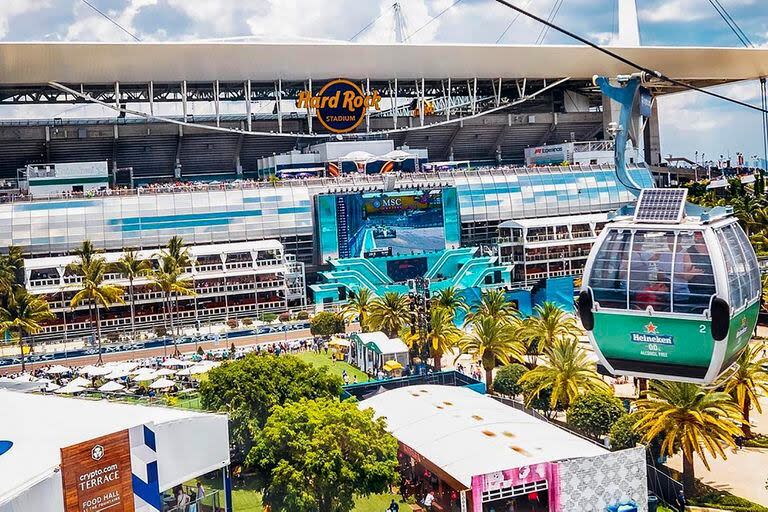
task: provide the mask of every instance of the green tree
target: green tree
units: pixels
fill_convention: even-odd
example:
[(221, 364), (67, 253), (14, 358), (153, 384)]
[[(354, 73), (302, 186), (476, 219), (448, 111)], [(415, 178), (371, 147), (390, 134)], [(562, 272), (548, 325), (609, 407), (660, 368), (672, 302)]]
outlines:
[(724, 391), (732, 396), (741, 408), (744, 419), (742, 427), (744, 437), (751, 438), (752, 434), (750, 424), (750, 413), (753, 406), (758, 413), (762, 413), (759, 397), (768, 395), (768, 358), (762, 356), (766, 344), (761, 343), (751, 345), (747, 347), (736, 362), (735, 371), (726, 378), (723, 384)]
[(88, 266), (97, 253), (97, 251), (93, 243), (89, 240), (84, 240), (80, 246), (72, 252), (77, 257), (77, 261), (83, 266)]
[(471, 325), (471, 331), (460, 340), (458, 345), (462, 353), (470, 354), (481, 362), (486, 374), (486, 385), (489, 392), (493, 392), (493, 371), (498, 364), (506, 365), (513, 361), (522, 361), (522, 353), (519, 345), (514, 340), (514, 332), (508, 321), (490, 316), (475, 317)]
[(496, 374), (493, 381), (493, 388), (495, 392), (505, 395), (511, 396), (515, 396), (523, 394), (523, 386), (520, 382), (521, 377), (529, 370), (524, 365), (516, 363), (505, 366), (499, 369)]
[(14, 287), (23, 286), (24, 280), (24, 255), (21, 249), (16, 246), (9, 246), (6, 255), (0, 255), (0, 305), (7, 305), (7, 300)]
[[(163, 293), (164, 301), (170, 324), (170, 332), (174, 334), (174, 314), (173, 299), (179, 295), (194, 296), (195, 294), (193, 283), (191, 279), (186, 278), (182, 268), (177, 265), (175, 260), (168, 256), (162, 256), (160, 260), (160, 264), (157, 270), (155, 270), (151, 277), (154, 285)], [(178, 355), (177, 337), (173, 335), (174, 355)], [(178, 306), (175, 313), (178, 314)]]
[(345, 323), (342, 316), (333, 312), (322, 311), (314, 315), (314, 316), (310, 321), (310, 331), (312, 335), (319, 336), (328, 337), (334, 334), (345, 332)]
[(201, 383), (201, 404), (206, 410), (229, 412), (231, 419), (232, 442), (237, 446), (239, 457), (244, 457), (250, 447), (253, 437), (252, 432), (263, 427), (273, 407), (304, 398), (337, 398), (342, 392), (342, 380), (340, 376), (328, 373), (327, 369), (315, 367), (293, 356), (287, 355), (278, 357), (270, 355), (258, 355), (253, 353), (241, 359), (225, 363), (207, 373), (208, 379)]
[(534, 309), (533, 315), (525, 319), (522, 323), (521, 336), (531, 340), (536, 340), (538, 348), (541, 351), (553, 346), (558, 340), (569, 339), (577, 339), (581, 333), (574, 318), (566, 313), (562, 308), (552, 302), (545, 302), (541, 305), (537, 305)]
[(275, 407), (261, 432), (256, 437), (254, 446), (247, 457), (246, 464), (257, 472), (263, 493), (263, 501), (277, 511), (306, 512), (349, 512), (354, 510), (354, 496), (386, 492), (397, 477), (397, 440), (387, 432), (384, 418), (375, 419), (372, 409), (360, 410), (354, 402), (340, 402), (336, 399), (320, 399), (295, 402)]
[(587, 392), (577, 397), (571, 404), (567, 412), (567, 422), (582, 432), (587, 434), (596, 439), (606, 435), (618, 419), (627, 414), (621, 400), (606, 392)]
[[(80, 257), (70, 266), (81, 276), (82, 280), (78, 285), (78, 292), (71, 298), (70, 307), (74, 309), (82, 304), (88, 304), (92, 322), (95, 320), (95, 327), (98, 343), (98, 362), (102, 363), (102, 343), (100, 313), (101, 306), (108, 309), (112, 304), (123, 304), (123, 289), (118, 286), (105, 283), (105, 275), (108, 271), (108, 265), (102, 257), (93, 255), (89, 257), (85, 256)], [(95, 319), (93, 314), (95, 309)]]
[(637, 423), (637, 419), (634, 414), (625, 414), (616, 420), (610, 429), (609, 435), (611, 450), (616, 451), (633, 448), (642, 442), (642, 437), (635, 428), (635, 424)]
[(50, 310), (49, 305), (45, 299), (30, 293), (25, 288), (16, 288), (9, 294), (6, 306), (0, 308), (0, 332), (4, 337), (7, 332), (15, 336), (20, 347), (22, 373), (25, 369), (24, 336), (28, 336), (28, 343), (31, 353), (33, 346), (33, 335), (42, 329), (42, 323), (54, 317)]
[(459, 311), (467, 311), (467, 305), (465, 300), (458, 289), (454, 286), (450, 286), (438, 291), (432, 298), (432, 306), (446, 309), (453, 317)]
[(131, 336), (135, 340), (135, 315), (134, 292), (134, 281), (138, 278), (147, 276), (151, 271), (151, 267), (149, 261), (139, 257), (136, 251), (132, 249), (127, 249), (115, 265), (116, 270), (129, 280), (129, 294), (131, 322)]
[(368, 320), (370, 329), (382, 331), (391, 338), (396, 336), (401, 329), (409, 323), (410, 317), (410, 303), (407, 295), (396, 292), (387, 292), (381, 297), (376, 297), (372, 302)]
[(677, 451), (682, 451), (683, 463), (683, 484), (686, 495), (694, 497), (695, 485), (694, 454), (698, 455), (707, 469), (709, 469), (708, 456), (726, 458), (724, 447), (735, 447), (734, 437), (742, 434), (739, 424), (744, 420), (738, 405), (728, 393), (709, 391), (690, 383), (652, 381), (647, 393), (647, 398), (637, 400), (637, 422), (635, 427), (643, 436), (643, 442), (649, 442), (658, 437), (661, 441), (661, 452), (672, 457)]
[(513, 319), (517, 318), (519, 313), (514, 303), (507, 300), (504, 290), (500, 289), (490, 289), (483, 292), (479, 302), (471, 308), (465, 319), (466, 324), (474, 323), (483, 317), (492, 317), (504, 322), (511, 323)]
[[(440, 371), (442, 367), (442, 356), (456, 347), (462, 336), (462, 331), (455, 326), (453, 319), (453, 313), (447, 309), (437, 306), (433, 306), (430, 311), (430, 316), (429, 331), (422, 333), (416, 332), (412, 334), (406, 329), (404, 329), (403, 341), (413, 350), (417, 353), (422, 353), (422, 348), (427, 350), (429, 357), (433, 358), (434, 367), (436, 371)], [(422, 334), (425, 339), (421, 339)]]
[(374, 297), (374, 295), (369, 288), (362, 288), (355, 292), (350, 292), (350, 296), (342, 311), (345, 317), (351, 321), (358, 320), (362, 332), (368, 332), (369, 328), (368, 323), (368, 319)]
[(582, 393), (590, 391), (610, 391), (609, 386), (600, 378), (595, 369), (595, 364), (590, 360), (586, 351), (573, 339), (562, 339), (555, 342), (553, 346), (545, 351), (546, 357), (546, 362), (532, 370), (522, 377), (522, 381), (535, 383), (534, 395), (546, 388), (550, 388), (552, 392), (550, 402), (553, 408), (559, 404), (567, 409), (574, 400)]

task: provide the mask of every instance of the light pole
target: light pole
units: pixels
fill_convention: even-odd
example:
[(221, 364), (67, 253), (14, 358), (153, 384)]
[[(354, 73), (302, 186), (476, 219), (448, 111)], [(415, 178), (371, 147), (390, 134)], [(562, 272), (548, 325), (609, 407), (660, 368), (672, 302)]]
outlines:
[(418, 277), (409, 281), (409, 301), (411, 326), (410, 328), (412, 336), (417, 336), (419, 354), (425, 362), (429, 355), (429, 350), (425, 343), (427, 335), (431, 330), (431, 305), (429, 285), (431, 280), (422, 277)]

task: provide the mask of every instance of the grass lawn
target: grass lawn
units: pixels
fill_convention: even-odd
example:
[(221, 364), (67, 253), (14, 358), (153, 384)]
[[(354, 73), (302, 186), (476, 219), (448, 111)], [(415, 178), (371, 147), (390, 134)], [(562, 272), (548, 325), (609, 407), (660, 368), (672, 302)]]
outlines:
[[(247, 477), (240, 482), (233, 482), (233, 508), (234, 512), (263, 512), (263, 510), (260, 493), (253, 489), (254, 483), (251, 478)], [(389, 504), (393, 496), (389, 494), (380, 494), (367, 497), (361, 497), (356, 500), (355, 512), (383, 512)], [(411, 509), (404, 502), (398, 499), (401, 511), (406, 512)], [(214, 484), (210, 487), (221, 489)]]
[(364, 382), (368, 380), (368, 376), (360, 370), (346, 362), (335, 361), (331, 359), (330, 355), (320, 354), (310, 351), (292, 354), (303, 361), (318, 367), (328, 367), (330, 372), (335, 374), (341, 376), (343, 371), (346, 370), (350, 383), (354, 382), (354, 377), (357, 376), (358, 382)]

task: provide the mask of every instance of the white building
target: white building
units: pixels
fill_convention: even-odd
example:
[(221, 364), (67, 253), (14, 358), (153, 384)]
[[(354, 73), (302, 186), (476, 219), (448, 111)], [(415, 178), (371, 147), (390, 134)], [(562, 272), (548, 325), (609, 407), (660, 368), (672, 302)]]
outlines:
[[(558, 165), (562, 164), (577, 165), (614, 165), (614, 141), (608, 140), (606, 141), (566, 142), (561, 144), (532, 147), (524, 150), (526, 165)], [(626, 154), (627, 162), (631, 164), (640, 164), (643, 160), (639, 149), (628, 146)]]
[[(178, 320), (183, 324), (195, 326), (195, 319), (199, 319), (198, 329), (205, 323), (245, 317), (256, 318), (264, 312), (285, 312), (292, 308), (303, 308), (306, 304), (304, 264), (285, 254), (282, 244), (272, 240), (189, 246), (191, 263), (181, 278), (193, 281), (195, 296), (179, 296)], [(46, 296), (57, 319), (45, 326), (39, 338), (66, 332), (71, 335), (91, 333), (91, 324), (87, 304), (72, 310), (69, 305), (71, 299), (78, 290), (82, 279), (67, 267), (76, 260), (76, 256), (60, 256), (25, 259), (25, 286), (33, 293)], [(164, 310), (163, 293), (153, 286), (151, 275), (134, 279), (134, 299), (137, 330), (166, 325), (167, 316)], [(102, 332), (123, 331), (130, 325), (130, 300), (128, 280), (113, 269), (106, 277), (105, 283), (121, 286), (124, 290), (125, 305), (115, 305), (101, 311)], [(154, 269), (158, 264), (158, 250), (143, 250), (137, 252), (138, 257), (149, 260)], [(109, 263), (115, 263), (123, 256), (122, 252), (99, 253)]]
[(85, 194), (109, 188), (108, 162), (103, 160), (98, 162), (83, 162), (33, 165), (27, 165), (19, 179), (22, 190), (27, 190), (32, 196), (40, 198), (65, 194)]

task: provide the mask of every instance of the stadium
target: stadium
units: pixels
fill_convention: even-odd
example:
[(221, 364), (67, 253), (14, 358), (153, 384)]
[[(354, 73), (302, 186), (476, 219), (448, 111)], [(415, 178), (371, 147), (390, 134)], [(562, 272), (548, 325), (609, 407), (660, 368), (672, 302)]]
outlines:
[[(190, 43), (2, 43), (0, 49), (3, 70), (0, 97), (3, 106), (95, 105), (113, 110), (113, 117), (10, 120), (0, 121), (0, 247), (18, 246), (25, 254), (25, 284), (32, 292), (48, 297), (57, 316), (38, 337), (44, 340), (89, 332), (88, 306), (67, 309), (81, 278), (70, 271), (76, 249), (88, 239), (113, 262), (129, 248), (152, 260), (174, 234), (192, 247), (188, 276), (193, 280), (195, 295), (178, 297), (179, 320), (188, 325), (313, 308), (329, 308), (365, 287), (375, 292), (408, 291), (415, 278), (428, 278), (431, 292), (454, 286), (471, 302), (486, 288), (504, 288), (524, 313), (544, 299), (572, 306), (574, 279), (579, 279), (591, 246), (611, 212), (632, 200), (613, 172), (613, 145), (607, 130), (617, 119), (618, 109), (592, 82), (593, 75), (617, 76), (633, 72), (631, 68), (588, 47), (567, 46)], [(764, 49), (627, 47), (613, 49), (620, 55), (700, 88), (768, 75)], [(662, 165), (657, 104), (652, 101), (642, 140), (628, 155), (633, 179), (647, 187), (677, 179)], [(136, 327), (150, 329), (165, 322), (163, 296), (145, 279), (135, 281)], [(129, 305), (115, 305), (100, 321), (105, 332), (122, 330), (130, 322)], [(650, 81), (644, 85), (651, 98), (683, 90), (666, 82)], [(114, 271), (107, 280), (125, 286), (125, 277)], [(161, 114), (175, 108), (181, 115)]]

